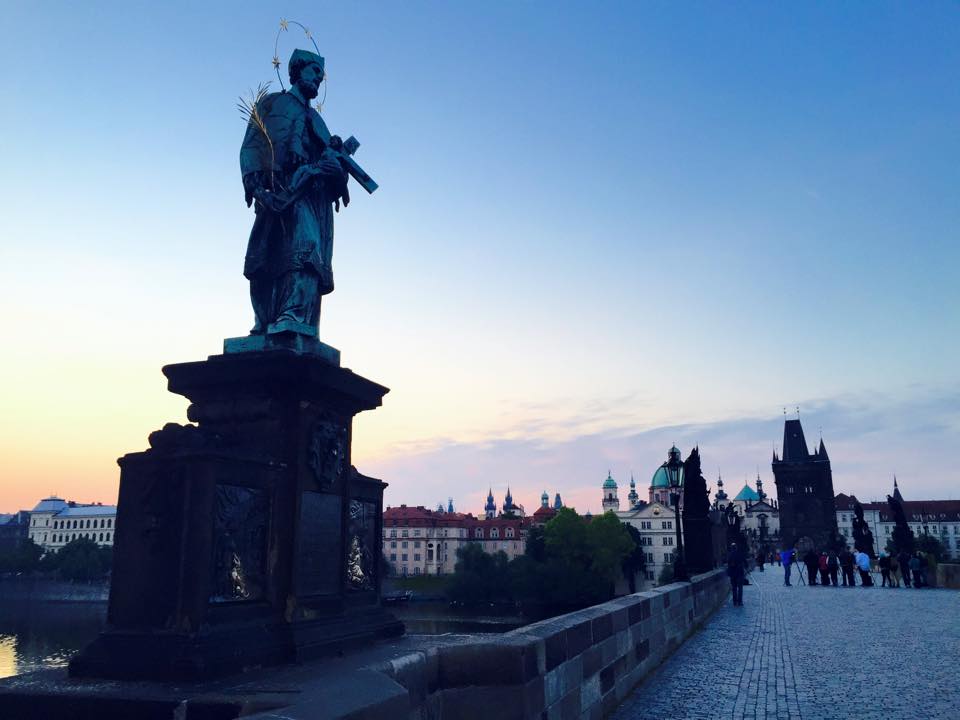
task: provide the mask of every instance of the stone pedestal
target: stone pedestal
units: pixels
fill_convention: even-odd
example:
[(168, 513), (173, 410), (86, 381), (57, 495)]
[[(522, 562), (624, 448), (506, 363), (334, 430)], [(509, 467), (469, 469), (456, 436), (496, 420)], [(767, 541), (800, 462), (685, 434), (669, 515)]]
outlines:
[(203, 361), (165, 366), (169, 390), (189, 398), (188, 418), (196, 425), (169, 424), (150, 436), (151, 449), (120, 458), (121, 476), (107, 630), (70, 662), (70, 675), (129, 679), (201, 679), (258, 666), (312, 658), (373, 637), (402, 634), (404, 626), (380, 606), (380, 567), (383, 482), (359, 474), (350, 463), (352, 419), (359, 412), (378, 407), (388, 389), (338, 366), (331, 355), (278, 347), (260, 351), (232, 352)]

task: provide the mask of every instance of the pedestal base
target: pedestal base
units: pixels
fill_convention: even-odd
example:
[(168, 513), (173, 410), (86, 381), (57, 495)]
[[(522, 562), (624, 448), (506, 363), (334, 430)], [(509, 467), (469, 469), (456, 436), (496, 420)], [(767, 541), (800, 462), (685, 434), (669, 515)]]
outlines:
[(380, 606), (380, 568), (383, 482), (360, 474), (349, 464), (353, 415), (378, 406), (387, 390), (315, 354), (274, 347), (264, 352), (244, 351), (164, 368), (171, 390), (192, 400), (187, 416), (197, 425), (170, 424), (150, 436), (151, 449), (120, 458), (121, 474), (107, 630), (70, 662), (70, 674), (76, 677), (167, 680), (209, 678), (250, 668), (312, 658), (379, 637), (402, 634), (404, 626)]

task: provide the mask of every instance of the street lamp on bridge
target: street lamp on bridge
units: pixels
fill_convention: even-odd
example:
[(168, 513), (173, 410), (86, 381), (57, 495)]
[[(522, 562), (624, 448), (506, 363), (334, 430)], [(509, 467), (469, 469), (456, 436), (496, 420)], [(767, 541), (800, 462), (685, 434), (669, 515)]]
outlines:
[(685, 581), (689, 579), (686, 570), (683, 558), (683, 552), (680, 509), (683, 478), (683, 464), (680, 458), (680, 452), (674, 445), (669, 452), (669, 457), (666, 467), (670, 490), (670, 498), (675, 510), (676, 536), (677, 551), (674, 560), (674, 580)]

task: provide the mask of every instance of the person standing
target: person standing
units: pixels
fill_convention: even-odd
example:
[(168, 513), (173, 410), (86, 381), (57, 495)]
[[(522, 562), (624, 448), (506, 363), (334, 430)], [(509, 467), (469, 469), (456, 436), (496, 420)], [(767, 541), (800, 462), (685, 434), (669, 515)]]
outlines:
[(900, 566), (896, 555), (891, 554), (889, 557), (890, 569), (891, 587), (900, 588)]
[(877, 563), (881, 572), (882, 580), (881, 587), (886, 587), (888, 586), (893, 587), (890, 575), (891, 571), (890, 566), (890, 557), (883, 553), (882, 552)]
[(807, 578), (808, 586), (813, 588), (817, 583), (817, 579), (816, 579), (819, 567), (819, 558), (816, 552), (812, 548), (804, 554), (803, 561), (807, 571)]
[(820, 580), (822, 586), (829, 586), (828, 565), (828, 560), (826, 551), (822, 551), (819, 556), (818, 561), (818, 567), (820, 574)]
[(757, 553), (756, 559), (757, 565), (760, 572), (764, 572), (764, 564), (766, 560), (765, 554), (762, 550)]
[(855, 586), (854, 575), (854, 558), (852, 553), (845, 546), (839, 555), (840, 566), (842, 573), (842, 585), (845, 587), (851, 587)]
[(786, 550), (781, 550), (779, 555), (777, 555), (777, 562), (783, 564), (783, 583), (786, 587), (790, 587), (790, 569), (793, 564), (793, 549), (784, 549)]
[(921, 575), (919, 554), (915, 553), (909, 560), (909, 567), (913, 580), (913, 587), (917, 589), (921, 588)]
[(911, 557), (905, 550), (901, 550), (897, 556), (898, 564), (899, 564), (905, 587), (911, 587), (911, 572), (910, 563)]
[(733, 604), (738, 607), (743, 605), (742, 595), (745, 576), (745, 556), (735, 543), (731, 544), (727, 559), (727, 574), (730, 580), (733, 599)]
[[(774, 556), (778, 566), (781, 566), (782, 561), (781, 554), (782, 556), (782, 551), (777, 553), (773, 553), (773, 557)], [(772, 561), (771, 559), (771, 565), (772, 563), (773, 559)]]
[(864, 551), (858, 551), (855, 557), (855, 561), (861, 577), (861, 587), (868, 587), (874, 585), (870, 573), (870, 558)]
[(838, 582), (839, 559), (835, 550), (831, 549), (828, 555), (827, 560), (828, 572), (832, 586), (837, 587)]

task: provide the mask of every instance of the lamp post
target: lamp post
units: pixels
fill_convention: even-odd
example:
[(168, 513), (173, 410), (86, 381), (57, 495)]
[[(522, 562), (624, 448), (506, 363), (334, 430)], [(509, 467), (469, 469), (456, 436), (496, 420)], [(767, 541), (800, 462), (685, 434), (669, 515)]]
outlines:
[(683, 464), (680, 460), (680, 452), (674, 445), (669, 452), (669, 457), (666, 467), (671, 494), (671, 501), (674, 506), (675, 512), (677, 552), (674, 561), (674, 581), (685, 581), (689, 579), (686, 570), (683, 558), (680, 505), (682, 486), (682, 476)]

